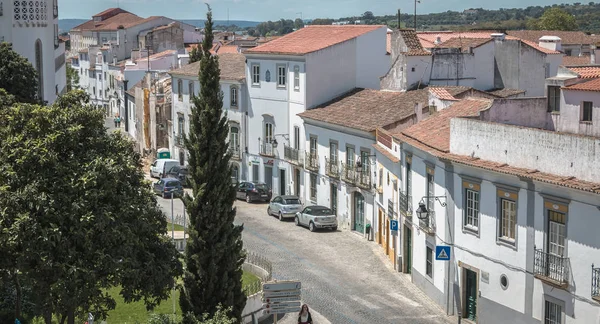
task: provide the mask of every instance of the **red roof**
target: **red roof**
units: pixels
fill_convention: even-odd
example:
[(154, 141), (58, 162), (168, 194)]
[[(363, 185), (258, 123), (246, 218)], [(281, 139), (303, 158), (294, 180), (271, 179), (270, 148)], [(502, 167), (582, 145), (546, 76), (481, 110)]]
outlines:
[(578, 74), (581, 78), (585, 79), (596, 78), (600, 78), (600, 66), (590, 66), (586, 67), (573, 67), (567, 68), (570, 70)]
[(588, 91), (596, 91), (596, 92), (600, 91), (600, 78), (596, 78), (585, 82), (580, 83), (565, 87), (563, 89), (571, 90)]
[(572, 66), (587, 65), (591, 65), (591, 60), (590, 56), (564, 56), (562, 60), (562, 65), (565, 66)]
[(435, 87), (431, 86), (427, 89), (438, 98), (443, 100), (458, 101), (458, 99), (453, 96), (447, 89), (440, 87)]
[(245, 53), (256, 54), (275, 54), (303, 55), (324, 49), (331, 46), (341, 43), (381, 28), (388, 28), (383, 25), (310, 25), (282, 37), (248, 50)]
[(217, 51), (217, 54), (232, 53), (239, 53), (237, 45), (222, 45), (224, 46), (220, 46)]
[(144, 19), (134, 14), (127, 12), (123, 12), (110, 17), (101, 21), (90, 20), (80, 25), (73, 28), (72, 30), (117, 30), (119, 26), (123, 26), (125, 28), (136, 25), (136, 23), (144, 20)]

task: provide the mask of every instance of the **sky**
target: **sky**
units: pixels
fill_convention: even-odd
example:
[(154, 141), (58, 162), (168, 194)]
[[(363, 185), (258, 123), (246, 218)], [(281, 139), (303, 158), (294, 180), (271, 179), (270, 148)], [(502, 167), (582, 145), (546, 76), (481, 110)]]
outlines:
[[(335, 18), (361, 15), (366, 11), (371, 11), (376, 15), (395, 14), (399, 8), (404, 13), (412, 13), (414, 9), (414, 1), (410, 0), (59, 0), (59, 19), (72, 18), (90, 19), (93, 14), (98, 13), (108, 8), (118, 6), (139, 16), (144, 17), (160, 15), (175, 19), (205, 19), (206, 11), (205, 2), (211, 3), (213, 11), (213, 19), (218, 20), (226, 20), (229, 12), (229, 20), (265, 21), (270, 20), (302, 18), (306, 19), (323, 18)], [(578, 2), (565, 0), (505, 0), (499, 1), (483, 0), (421, 0), (417, 7), (418, 13), (444, 12), (449, 10), (460, 11), (470, 8), (483, 8), (487, 9), (510, 8)]]

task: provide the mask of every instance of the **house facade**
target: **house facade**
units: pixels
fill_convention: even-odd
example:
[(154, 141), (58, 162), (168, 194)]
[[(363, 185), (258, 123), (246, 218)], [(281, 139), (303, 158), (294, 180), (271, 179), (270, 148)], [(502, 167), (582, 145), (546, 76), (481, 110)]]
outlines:
[(7, 42), (11, 44), (13, 50), (30, 61), (38, 74), (38, 98), (50, 104), (54, 102), (58, 96), (66, 91), (66, 67), (65, 44), (59, 40), (58, 29), (58, 0), (42, 0), (33, 2), (9, 1), (3, 3), (0, 16), (0, 42)]

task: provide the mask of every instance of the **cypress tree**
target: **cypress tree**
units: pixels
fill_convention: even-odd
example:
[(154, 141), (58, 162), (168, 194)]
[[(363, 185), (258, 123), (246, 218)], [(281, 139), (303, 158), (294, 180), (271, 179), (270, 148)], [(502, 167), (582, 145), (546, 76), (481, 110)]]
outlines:
[(209, 5), (199, 69), (200, 93), (194, 99), (190, 127), (190, 133), (185, 140), (185, 145), (189, 153), (189, 167), (193, 192), (193, 198), (188, 195), (184, 196), (184, 202), (190, 218), (189, 238), (185, 253), (186, 269), (181, 293), (180, 304), (183, 314), (193, 315), (184, 319), (184, 323), (190, 323), (206, 314), (213, 317), (220, 304), (226, 308), (232, 307), (231, 317), (240, 321), (246, 298), (242, 290), (242, 267), (245, 257), (243, 250), (242, 234), (243, 226), (236, 226), (233, 222), (237, 211), (233, 207), (235, 199), (235, 189), (231, 182), (232, 169), (229, 163), (231, 156), (228, 152), (228, 121), (222, 110), (223, 95), (220, 89), (220, 72), (218, 58), (210, 53), (214, 36), (212, 30), (212, 13)]

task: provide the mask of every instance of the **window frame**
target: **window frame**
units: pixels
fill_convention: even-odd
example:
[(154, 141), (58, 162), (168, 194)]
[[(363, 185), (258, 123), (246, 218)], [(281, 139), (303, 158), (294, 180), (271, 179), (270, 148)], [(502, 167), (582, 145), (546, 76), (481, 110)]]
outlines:
[(309, 196), (310, 200), (312, 201), (316, 201), (317, 199), (317, 195), (318, 179), (317, 174), (311, 172), (309, 176), (310, 177)]
[[(347, 143), (346, 148), (346, 163), (348, 167), (353, 167), (355, 164), (356, 149), (354, 145), (348, 145)], [(350, 155), (349, 153), (350, 149), (352, 153)]]
[(300, 148), (300, 142), (301, 138), (300, 137), (300, 127), (296, 125), (294, 127), (294, 149), (299, 150)]
[[(229, 149), (236, 148), (239, 153), (240, 141), (239, 137), (240, 129), (239, 124), (235, 123), (231, 123), (229, 126)], [(235, 128), (236, 132), (232, 132)]]
[[(264, 143), (272, 143), (274, 139), (274, 125), (273, 123), (269, 121), (265, 121), (263, 124), (263, 131), (264, 139)], [(270, 129), (270, 133), (269, 131)]]
[(188, 87), (189, 97), (188, 101), (191, 102), (192, 102), (194, 97), (195, 97), (195, 83), (193, 80), (189, 80), (191, 81), (188, 81)]
[[(496, 184), (497, 210), (497, 223), (496, 238), (497, 244), (506, 246), (517, 250), (518, 235), (519, 205), (519, 188), (498, 184)], [(507, 237), (503, 236), (503, 202), (506, 201), (514, 203), (514, 211), (515, 211), (513, 228), (514, 238)]]
[[(464, 233), (468, 233), (473, 234), (479, 237), (480, 230), (481, 224), (481, 179), (472, 178), (467, 176), (461, 175), (462, 184), (461, 186), (463, 197), (462, 196), (463, 206), (463, 224), (462, 228)], [(477, 207), (476, 210), (477, 215), (469, 215), (469, 192), (473, 192), (477, 194), (477, 200), (475, 203)], [(478, 224), (476, 226), (469, 222), (469, 218), (472, 218)]]
[(300, 91), (300, 69), (299, 65), (295, 65), (294, 68), (294, 91)]
[(179, 136), (183, 136), (185, 133), (185, 115), (182, 113), (177, 113), (178, 117), (177, 122), (177, 135)]
[(557, 255), (550, 252), (550, 222), (551, 224), (550, 216), (550, 212), (556, 212), (561, 214), (564, 218), (563, 227), (564, 225), (563, 250), (564, 254), (560, 257), (568, 257), (568, 246), (569, 238), (568, 233), (569, 207), (571, 201), (569, 199), (552, 196), (545, 194), (539, 194), (543, 197), (544, 225), (544, 243), (543, 247), (544, 251), (550, 254)]
[(251, 79), (253, 88), (254, 87), (260, 87), (260, 64), (258, 63), (252, 63), (251, 66), (251, 75), (252, 79)]
[(177, 82), (177, 90), (178, 100), (179, 102), (183, 102), (183, 81), (182, 79), (178, 79)]
[[(593, 120), (593, 102), (589, 101), (582, 101), (581, 106), (580, 116), (580, 121), (583, 122), (592, 122)], [(588, 110), (589, 109), (589, 111), (586, 115), (586, 110)], [(589, 104), (589, 107), (585, 106)]]
[(433, 248), (428, 245), (426, 245), (425, 271), (426, 277), (428, 277), (433, 280), (434, 257), (433, 259)]
[[(330, 163), (337, 165), (337, 161), (339, 158), (339, 145), (338, 141), (332, 140), (330, 140), (329, 145), (329, 155)], [(331, 149), (334, 148), (333, 150)]]
[(239, 104), (238, 98), (239, 96), (239, 90), (237, 86), (233, 85), (230, 88), (230, 107), (233, 108), (237, 108)]
[[(542, 299), (542, 320), (544, 324), (562, 324), (566, 323), (565, 304), (565, 302), (554, 297), (544, 294), (543, 298)], [(560, 307), (560, 318), (558, 323), (554, 322), (549, 322), (547, 316), (548, 307), (548, 303), (553, 304), (559, 307)]]
[(276, 85), (277, 89), (282, 89), (282, 90), (287, 88), (287, 68), (286, 64), (276, 64), (277, 76), (277, 81)]
[(547, 85), (547, 101), (548, 99), (547, 106), (548, 112), (553, 113), (560, 113), (561, 92), (560, 87), (561, 86), (553, 86), (549, 85), (548, 87)]

